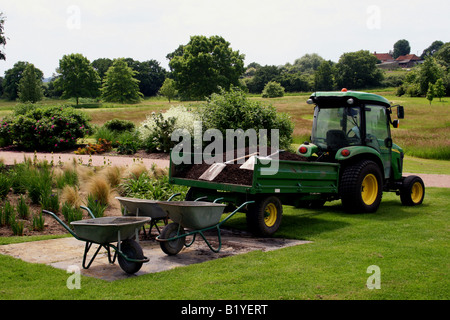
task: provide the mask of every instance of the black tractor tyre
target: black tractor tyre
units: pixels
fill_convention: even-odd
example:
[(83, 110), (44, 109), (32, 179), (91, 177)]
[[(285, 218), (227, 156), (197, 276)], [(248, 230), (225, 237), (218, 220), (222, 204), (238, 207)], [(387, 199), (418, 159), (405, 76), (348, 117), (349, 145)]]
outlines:
[(364, 160), (345, 167), (341, 179), (339, 190), (343, 206), (347, 212), (354, 213), (372, 213), (378, 210), (382, 198), (383, 184), (382, 173), (379, 167), (375, 162), (368, 160)]
[[(185, 242), (186, 237), (182, 237), (177, 239), (169, 241), (160, 241), (160, 246), (163, 252), (169, 255), (175, 255), (179, 253), (183, 249)], [(159, 238), (160, 240), (173, 238), (177, 236), (181, 236), (185, 234), (184, 228), (180, 227), (178, 223), (170, 223), (163, 229)]]
[(254, 204), (250, 205), (247, 214), (246, 213), (247, 226), (250, 231), (257, 235), (264, 236), (271, 236), (277, 231), (281, 224), (283, 209), (282, 204), (278, 197), (274, 196), (269, 196), (264, 198), (258, 199)]
[[(140, 260), (144, 259), (143, 251), (140, 245), (134, 240), (129, 239), (121, 242), (121, 252), (129, 259), (133, 259)], [(141, 269), (143, 262), (137, 262), (128, 260), (120, 254), (118, 254), (118, 261), (120, 266), (122, 270), (129, 274), (133, 274), (137, 272)]]
[(409, 176), (404, 179), (400, 191), (400, 195), (401, 203), (406, 206), (413, 206), (422, 204), (425, 194), (425, 186), (422, 179), (417, 176)]

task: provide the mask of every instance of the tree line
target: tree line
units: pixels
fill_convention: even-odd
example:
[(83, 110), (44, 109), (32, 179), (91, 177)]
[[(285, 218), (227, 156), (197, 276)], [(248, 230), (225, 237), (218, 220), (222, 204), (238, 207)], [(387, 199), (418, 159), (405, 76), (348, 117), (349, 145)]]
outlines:
[[(291, 63), (282, 66), (268, 65), (263, 66), (255, 62), (244, 66), (245, 55), (230, 47), (230, 43), (220, 36), (192, 36), (187, 44), (181, 45), (165, 57), (169, 60), (169, 70), (165, 70), (157, 60), (139, 61), (128, 58), (113, 59), (100, 58), (91, 62), (81, 54), (76, 53), (63, 56), (51, 81), (42, 85), (43, 72), (30, 63), (19, 61), (0, 78), (2, 95), (6, 99), (33, 102), (41, 100), (43, 96), (54, 98), (75, 98), (78, 105), (80, 98), (99, 98), (106, 102), (137, 103), (145, 96), (165, 95), (169, 100), (176, 96), (183, 100), (201, 100), (223, 89), (228, 90), (233, 87), (239, 87), (248, 92), (270, 96), (269, 92), (308, 92), (340, 89), (344, 87), (356, 90), (379, 87), (399, 87), (399, 94), (426, 95), (430, 84), (434, 85), (439, 80), (438, 85), (445, 88), (446, 94), (450, 93), (450, 44), (436, 41), (422, 53), (426, 62), (404, 76), (388, 76), (377, 66), (379, 62), (373, 54), (366, 50), (342, 54), (338, 62), (326, 60), (317, 54), (307, 54)], [(410, 46), (406, 40), (400, 40), (394, 46), (395, 55), (409, 54)], [(269, 83), (272, 88), (265, 88)]]

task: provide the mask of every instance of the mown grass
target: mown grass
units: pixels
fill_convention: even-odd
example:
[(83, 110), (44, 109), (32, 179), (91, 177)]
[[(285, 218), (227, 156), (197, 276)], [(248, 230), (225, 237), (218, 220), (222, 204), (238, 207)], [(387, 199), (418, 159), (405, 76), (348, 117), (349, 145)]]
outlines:
[[(448, 255), (449, 232), (448, 200), (450, 193), (449, 189), (428, 188), (423, 206), (417, 207), (402, 207), (396, 194), (385, 194), (380, 208), (376, 214), (351, 215), (343, 212), (339, 202), (333, 202), (319, 210), (297, 209), (285, 207), (283, 223), (276, 237), (309, 240), (313, 243), (267, 252), (256, 251), (246, 254), (224, 258), (163, 272), (110, 282), (82, 276), (81, 290), (70, 290), (65, 286), (69, 273), (48, 266), (28, 263), (6, 256), (0, 255), (0, 299), (93, 299), (97, 300), (114, 299), (136, 300), (145, 299), (243, 299), (250, 300), (311, 299), (315, 300), (326, 299), (332, 300), (439, 299), (445, 300), (449, 298)], [(370, 290), (365, 286), (368, 278), (367, 268), (372, 265), (379, 266), (381, 273), (381, 289)], [(245, 219), (242, 213), (227, 222), (228, 226), (243, 228)]]

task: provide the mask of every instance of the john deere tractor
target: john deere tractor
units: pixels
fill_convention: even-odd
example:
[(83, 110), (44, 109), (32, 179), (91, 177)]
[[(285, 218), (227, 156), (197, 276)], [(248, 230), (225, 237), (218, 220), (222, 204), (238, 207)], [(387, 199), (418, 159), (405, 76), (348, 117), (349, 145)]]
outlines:
[[(340, 164), (338, 195), (347, 211), (358, 212), (373, 212), (377, 210), (380, 204), (383, 190), (395, 192), (399, 195), (403, 205), (414, 206), (422, 203), (425, 193), (425, 187), (421, 178), (417, 176), (402, 177), (404, 152), (399, 146), (393, 143), (391, 136), (391, 126), (395, 128), (399, 127), (399, 119), (404, 119), (404, 108), (400, 106), (392, 106), (388, 100), (378, 95), (361, 92), (352, 92), (344, 89), (340, 92), (315, 92), (307, 102), (315, 105), (314, 118), (311, 139), (311, 143), (306, 142), (299, 147), (298, 152), (316, 162), (332, 162)], [(397, 119), (392, 119), (393, 109), (397, 110)]]

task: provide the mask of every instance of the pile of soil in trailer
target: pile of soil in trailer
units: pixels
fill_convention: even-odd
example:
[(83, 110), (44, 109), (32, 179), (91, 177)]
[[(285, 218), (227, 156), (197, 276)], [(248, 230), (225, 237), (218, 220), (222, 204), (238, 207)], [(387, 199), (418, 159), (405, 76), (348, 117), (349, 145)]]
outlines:
[[(232, 163), (226, 165), (222, 172), (211, 182), (220, 183), (225, 183), (243, 185), (252, 185), (253, 170), (239, 169), (242, 164)], [(201, 164), (195, 164), (187, 166), (178, 172), (174, 173), (174, 177), (189, 179), (194, 180), (199, 180), (199, 177), (212, 165), (203, 163)], [(279, 160), (300, 161), (307, 161), (307, 158), (288, 151), (283, 151), (278, 154)], [(265, 155), (269, 155), (276, 151), (269, 148)], [(245, 151), (245, 155), (249, 155), (249, 150), (248, 147)], [(238, 151), (235, 149), (235, 158), (237, 158)], [(226, 161), (225, 154), (224, 155), (224, 161)]]

